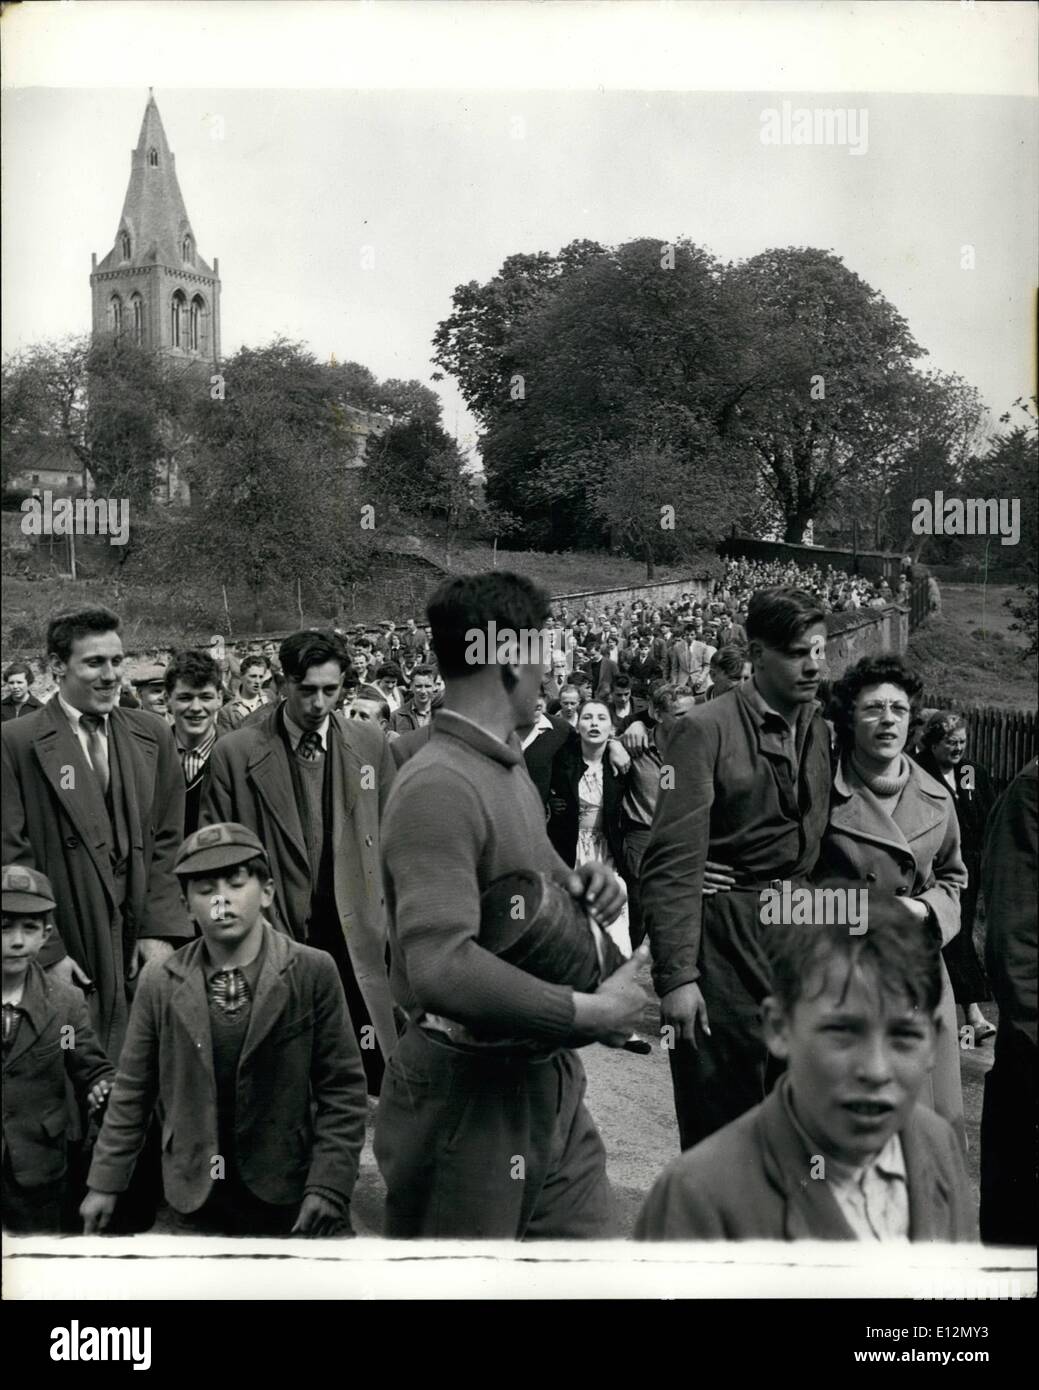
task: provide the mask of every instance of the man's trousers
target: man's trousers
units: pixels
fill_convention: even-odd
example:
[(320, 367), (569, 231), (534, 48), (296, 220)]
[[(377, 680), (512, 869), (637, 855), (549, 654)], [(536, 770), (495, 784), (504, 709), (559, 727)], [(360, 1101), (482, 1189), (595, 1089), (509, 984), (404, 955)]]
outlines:
[(374, 1150), (387, 1190), (385, 1235), (392, 1238), (603, 1239), (615, 1234), (604, 1146), (584, 1103), (585, 1077), (579, 1058), (566, 1049), (541, 1057), (515, 1050), (463, 1049), (412, 1024), (388, 1059), (375, 1127)]
[(690, 1148), (762, 1101), (784, 1069), (770, 1054), (765, 1046), (759, 1008), (770, 987), (770, 973), (763, 942), (764, 927), (760, 920), (760, 891), (757, 887), (721, 892), (704, 897), (698, 984), (706, 1002), (710, 1037), (697, 1025), (696, 1044), (678, 1040), (668, 1051), (682, 1151)]

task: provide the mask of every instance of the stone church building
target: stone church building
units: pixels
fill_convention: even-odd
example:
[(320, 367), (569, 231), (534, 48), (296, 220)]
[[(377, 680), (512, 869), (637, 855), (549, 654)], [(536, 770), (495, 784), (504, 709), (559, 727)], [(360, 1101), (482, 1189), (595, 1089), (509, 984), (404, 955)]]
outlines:
[(216, 368), (220, 355), (220, 284), (218, 259), (210, 266), (199, 253), (177, 177), (174, 156), (169, 147), (154, 97), (150, 90), (137, 144), (131, 155), (131, 173), (112, 249), (99, 263), (94, 255), (91, 281), (93, 333), (128, 334), (139, 344), (188, 361), (196, 361)]
[[(130, 177), (112, 247), (102, 260), (91, 257), (92, 334), (130, 335), (135, 342), (201, 373), (208, 389), (209, 377), (220, 369), (221, 334), (219, 261), (215, 256), (211, 265), (200, 254), (176, 173), (175, 157), (170, 149), (153, 92), (150, 88), (136, 147), (132, 150)], [(384, 433), (392, 422), (391, 417), (342, 402), (348, 439), (343, 462), (345, 471), (363, 467), (368, 438)], [(176, 463), (166, 463), (159, 489), (161, 499), (189, 504), (187, 484), (177, 476)]]

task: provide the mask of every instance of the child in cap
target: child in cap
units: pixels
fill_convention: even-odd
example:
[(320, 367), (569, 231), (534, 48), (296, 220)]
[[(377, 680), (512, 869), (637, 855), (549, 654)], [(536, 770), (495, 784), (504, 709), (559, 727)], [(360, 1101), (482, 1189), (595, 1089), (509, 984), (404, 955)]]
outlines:
[(88, 1177), (89, 1192), (80, 1209), (86, 1233), (104, 1230), (131, 1177), (155, 1102), (161, 1120), (163, 1186), (177, 1231), (247, 1236), (350, 1233), (349, 1209), (365, 1133), (366, 1078), (333, 958), (275, 931), (265, 916), (274, 892), (267, 855), (254, 831), (233, 822), (201, 828), (185, 840), (174, 863), (185, 900), (202, 936), (162, 961), (150, 962), (140, 975), (117, 1077)]
[(79, 1103), (94, 1111), (102, 1108), (115, 1072), (89, 1024), (83, 994), (44, 971), (35, 959), (54, 929), (51, 917), (55, 904), (51, 885), (43, 873), (13, 864), (2, 869), (2, 997), (3, 1109), (2, 1207), (4, 1227), (18, 1234), (58, 1232), (68, 1169), (66, 1134), (73, 1122), (68, 1105), (67, 1078)]
[(788, 1068), (766, 1100), (683, 1154), (659, 1177), (640, 1214), (635, 1233), (640, 1240), (824, 1239), (962, 1241), (976, 1240), (974, 1211), (960, 1145), (949, 1123), (916, 1100), (934, 1062), (941, 990), (939, 938), (929, 930), (905, 925), (890, 906), (870, 897), (867, 931), (853, 936), (846, 926), (775, 926), (768, 933), (773, 989), (762, 1005), (767, 1046)]

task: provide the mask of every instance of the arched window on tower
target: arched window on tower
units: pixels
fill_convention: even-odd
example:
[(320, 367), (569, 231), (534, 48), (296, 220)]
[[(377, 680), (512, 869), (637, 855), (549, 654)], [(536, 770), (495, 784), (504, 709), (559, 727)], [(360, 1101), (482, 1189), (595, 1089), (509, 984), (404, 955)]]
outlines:
[(192, 239), (190, 234), (184, 237), (182, 245), (182, 258), (185, 263), (194, 264), (194, 256)]
[(185, 295), (179, 290), (172, 295), (170, 310), (170, 343), (172, 347), (177, 348), (183, 347), (184, 318), (186, 306)]
[(196, 295), (191, 301), (190, 310), (190, 334), (189, 343), (191, 352), (201, 352), (203, 345), (203, 332), (205, 308), (204, 303), (200, 296)]
[(144, 310), (141, 296), (135, 293), (131, 299), (132, 330), (134, 342), (140, 346), (144, 344)]
[(121, 299), (118, 295), (112, 295), (109, 306), (109, 326), (112, 333), (117, 339), (121, 336), (123, 325), (123, 307)]
[(153, 147), (148, 150), (148, 163), (150, 167), (158, 167), (159, 162), (158, 153), (156, 149)]
[(131, 256), (131, 242), (129, 234), (126, 230), (121, 231), (119, 240), (120, 244), (120, 253), (122, 261), (129, 260)]

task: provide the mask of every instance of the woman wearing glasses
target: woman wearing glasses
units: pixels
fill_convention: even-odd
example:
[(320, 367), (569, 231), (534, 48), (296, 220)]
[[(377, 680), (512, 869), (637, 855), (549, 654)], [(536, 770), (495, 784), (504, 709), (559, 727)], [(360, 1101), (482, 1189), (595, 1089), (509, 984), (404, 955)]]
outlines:
[[(831, 708), (839, 757), (832, 790), (830, 816), (815, 877), (834, 887), (844, 883), (901, 900), (907, 931), (938, 931), (944, 947), (960, 931), (960, 894), (968, 880), (960, 852), (958, 825), (951, 790), (904, 754), (913, 708), (923, 684), (898, 655), (882, 654), (861, 659), (833, 685)], [(944, 963), (938, 1049), (927, 1101), (965, 1137), (955, 1003)], [(883, 1078), (872, 1078), (882, 1098)]]

